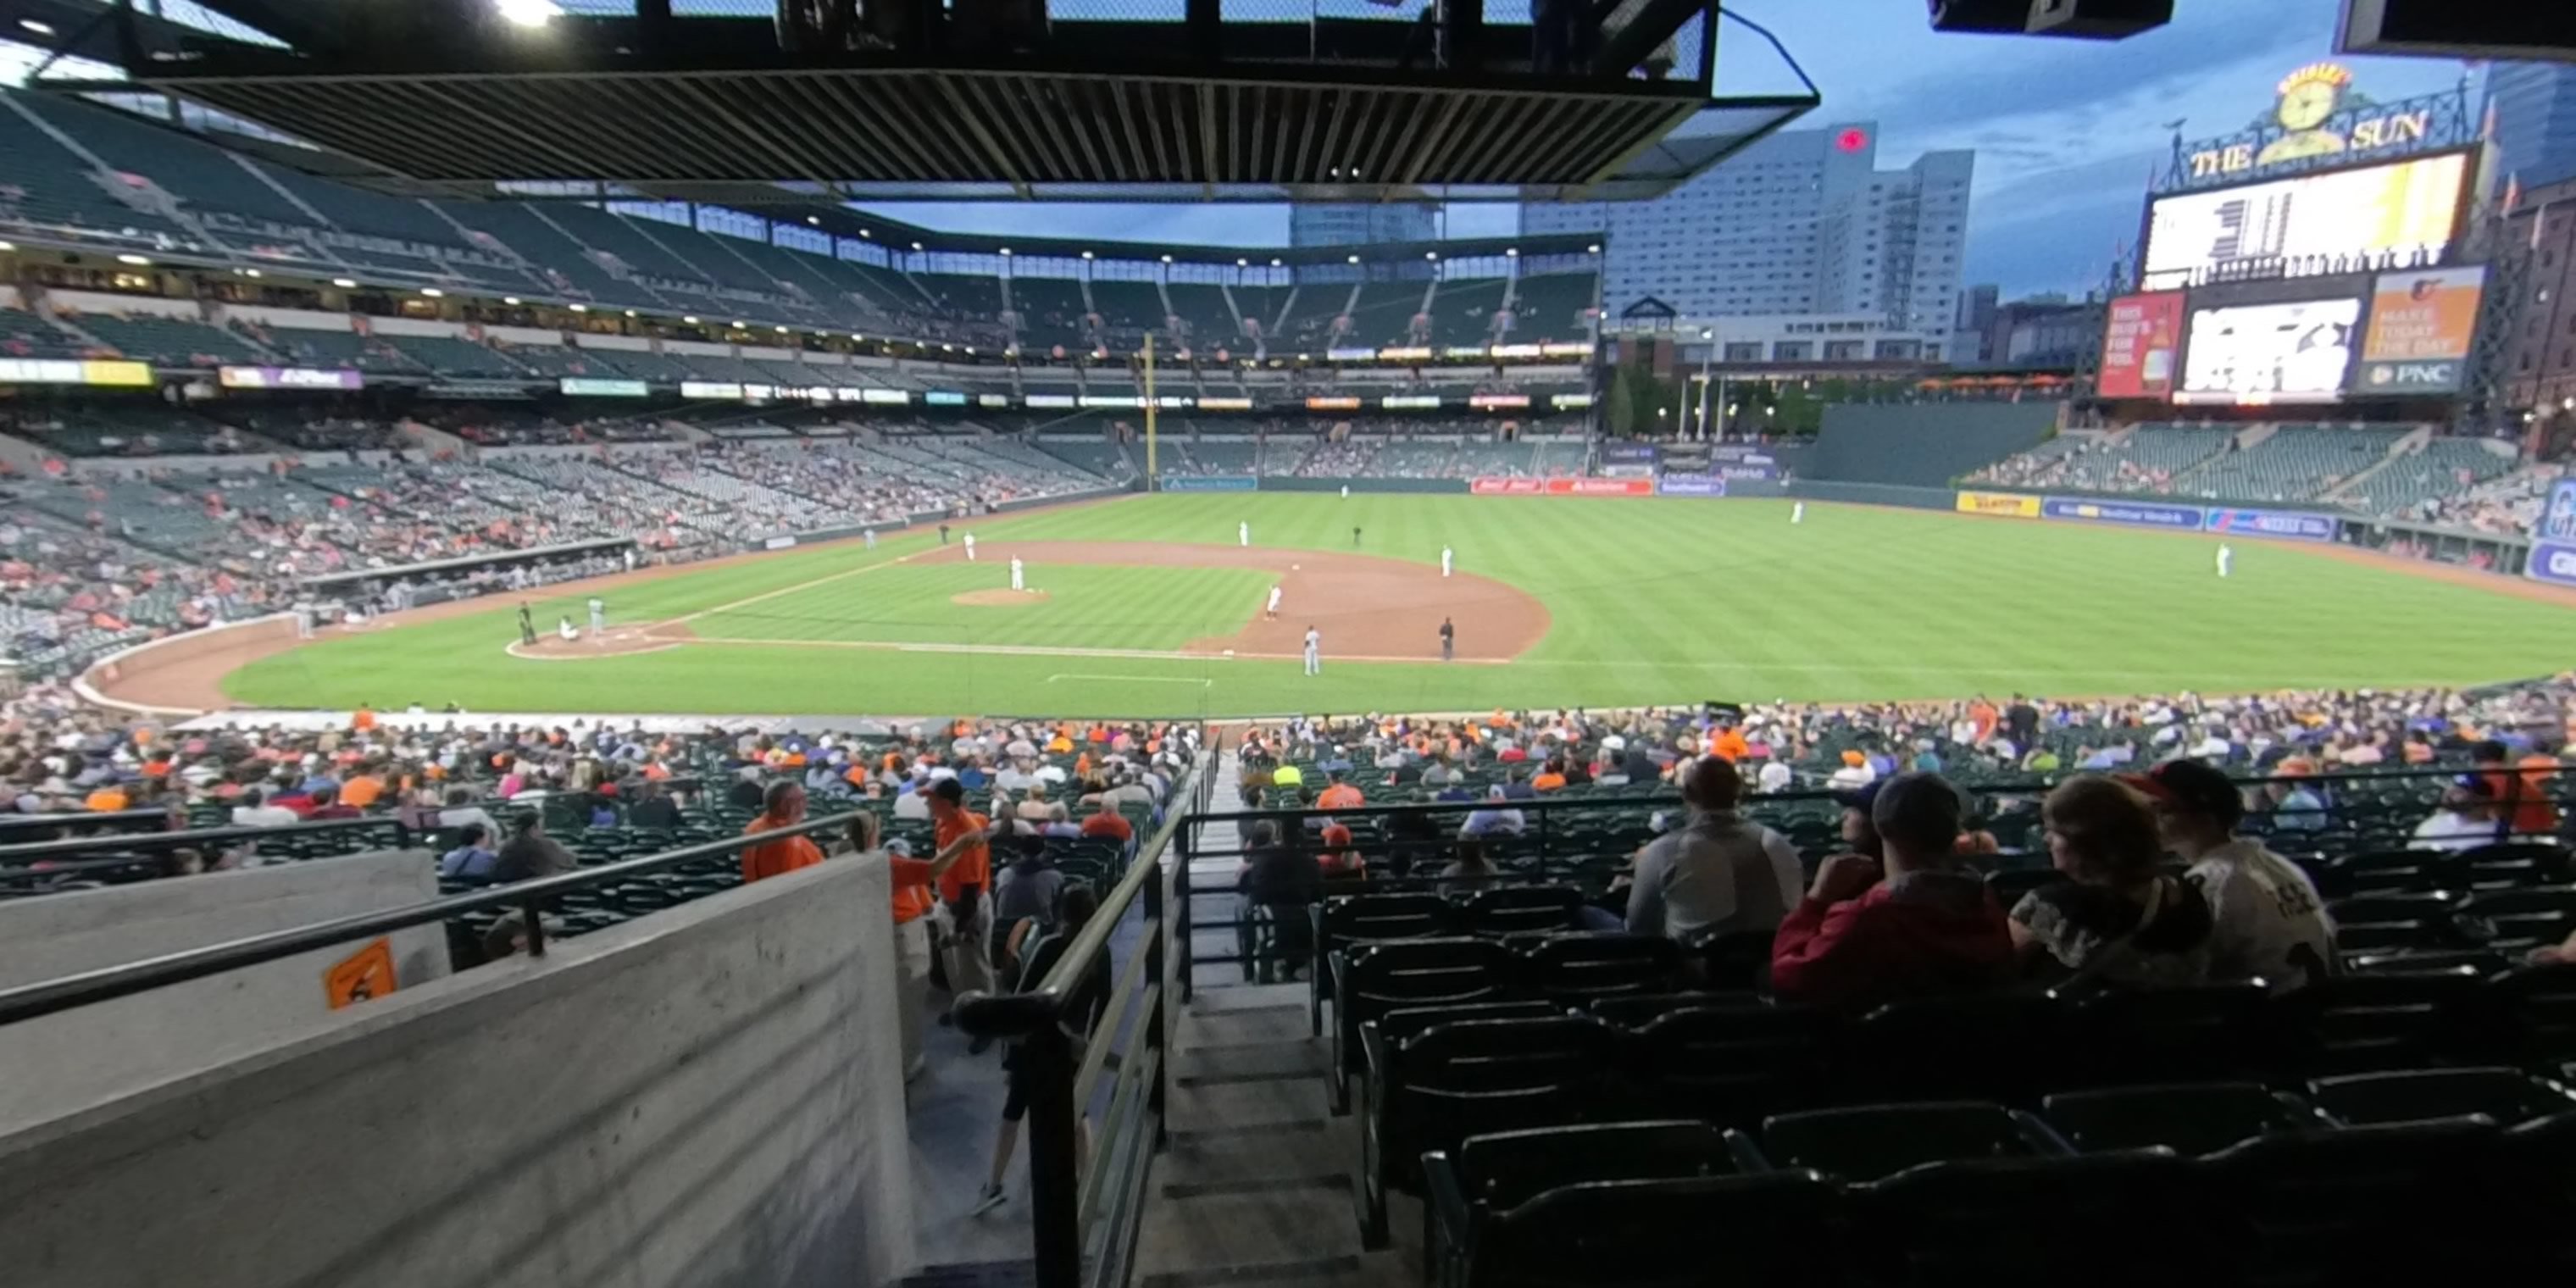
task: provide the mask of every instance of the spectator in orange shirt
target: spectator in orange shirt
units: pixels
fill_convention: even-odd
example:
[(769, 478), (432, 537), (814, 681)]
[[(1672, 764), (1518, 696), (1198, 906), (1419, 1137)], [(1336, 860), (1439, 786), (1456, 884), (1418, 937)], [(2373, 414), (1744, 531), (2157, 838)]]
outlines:
[(1562, 758), (1552, 757), (1541, 766), (1541, 771), (1530, 780), (1530, 787), (1535, 792), (1551, 792), (1561, 790), (1568, 785)]
[[(821, 863), (823, 856), (819, 848), (804, 835), (790, 835), (745, 847), (740, 858), (745, 882), (762, 880)], [(746, 824), (744, 835), (749, 836), (793, 826), (805, 819), (807, 800), (801, 785), (783, 780), (770, 785), (765, 795), (763, 812)]]
[(1357, 809), (1364, 804), (1364, 794), (1361, 789), (1344, 781), (1342, 772), (1336, 771), (1328, 775), (1328, 784), (1315, 801), (1317, 808), (1327, 810)]
[(97, 812), (111, 812), (124, 810), (129, 807), (130, 801), (129, 795), (121, 785), (111, 782), (101, 785), (87, 794), (84, 803), (86, 809)]
[(1104, 798), (1096, 802), (1095, 812), (1084, 820), (1080, 829), (1084, 836), (1111, 840), (1123, 847), (1133, 840), (1133, 827), (1117, 810), (1114, 803)]
[(354, 713), (352, 719), (352, 728), (361, 732), (373, 731), (377, 726), (377, 717), (368, 704), (362, 704)]
[(1732, 763), (1739, 762), (1750, 756), (1750, 747), (1748, 741), (1738, 729), (1730, 726), (1721, 728), (1710, 741), (1708, 752)]
[(372, 807), (383, 795), (385, 787), (380, 768), (372, 762), (342, 783), (338, 791), (338, 798), (343, 804), (362, 810)]
[(1353, 834), (1347, 826), (1337, 822), (1327, 824), (1322, 830), (1320, 837), (1319, 865), (1327, 879), (1346, 878), (1364, 878), (1366, 874), (1364, 857), (1353, 847)]
[(2526, 756), (2514, 764), (2525, 772), (2515, 773), (2508, 769), (2509, 748), (2502, 741), (2491, 739), (2479, 742), (2472, 751), (2473, 761), (2490, 782), (2505, 834), (2498, 840), (2526, 837), (2545, 838), (2558, 827), (2558, 813), (2549, 795), (2558, 762), (2548, 756)]
[(881, 822), (875, 813), (862, 811), (850, 819), (845, 836), (860, 859), (885, 858), (890, 868), (891, 904), (896, 950), (897, 998), (904, 1077), (908, 1084), (926, 1068), (921, 1019), (926, 1008), (932, 949), (928, 933), (935, 886), (966, 853), (970, 844), (982, 844), (981, 835), (947, 846), (928, 861), (913, 859), (904, 841), (880, 844)]
[(962, 861), (941, 877), (937, 885), (948, 915), (941, 946), (952, 998), (972, 992), (991, 992), (995, 986), (990, 954), (992, 912), (989, 896), (992, 877), (989, 849), (980, 838), (990, 830), (989, 819), (964, 808), (964, 787), (954, 778), (943, 778), (931, 784), (929, 804), (937, 844), (943, 852), (951, 845), (967, 842)]

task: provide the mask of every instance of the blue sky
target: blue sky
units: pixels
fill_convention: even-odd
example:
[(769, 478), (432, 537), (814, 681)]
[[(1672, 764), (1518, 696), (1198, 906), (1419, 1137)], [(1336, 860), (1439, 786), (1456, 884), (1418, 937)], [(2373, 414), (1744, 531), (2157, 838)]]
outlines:
[[(2187, 138), (2240, 129), (2265, 109), (2282, 74), (2301, 64), (2331, 57), (2338, 0), (2178, 0), (2172, 25), (2117, 43), (1936, 34), (1927, 27), (1921, 0), (1732, 0), (1730, 7), (1773, 30), (1823, 91), (1825, 104), (1800, 125), (1875, 119), (1881, 167), (1901, 166), (1928, 149), (1972, 148), (1979, 152), (1966, 282), (1998, 282), (2009, 297), (2045, 290), (2081, 291), (2099, 284), (2114, 248), (2136, 238), (2149, 169), (2169, 151), (2162, 123), (2184, 118)], [(1284, 206), (915, 204), (876, 206), (899, 218), (960, 230), (1257, 245), (1285, 240)], [(2464, 73), (2456, 60), (2351, 58), (2356, 89), (2385, 101), (2449, 87)], [(1796, 87), (1794, 80), (1759, 40), (1730, 23), (1722, 32), (1721, 92), (1761, 93)], [(1515, 207), (1455, 205), (1446, 220), (1450, 237), (1509, 234), (1515, 228)]]

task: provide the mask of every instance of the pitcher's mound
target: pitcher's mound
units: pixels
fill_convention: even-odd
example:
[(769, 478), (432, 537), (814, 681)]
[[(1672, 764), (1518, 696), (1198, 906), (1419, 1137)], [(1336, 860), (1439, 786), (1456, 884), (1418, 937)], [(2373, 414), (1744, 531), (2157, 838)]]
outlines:
[(988, 589), (961, 593), (950, 597), (953, 603), (970, 606), (1024, 606), (1044, 602), (1049, 594), (1042, 590), (1030, 590)]

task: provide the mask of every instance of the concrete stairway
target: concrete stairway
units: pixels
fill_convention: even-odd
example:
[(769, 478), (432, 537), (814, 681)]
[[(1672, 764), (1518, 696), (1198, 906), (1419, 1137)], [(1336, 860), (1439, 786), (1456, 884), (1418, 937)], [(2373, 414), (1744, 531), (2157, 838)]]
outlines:
[[(1399, 1195), (1390, 1218), (1398, 1248), (1373, 1253), (1361, 1249), (1357, 1219), (1359, 1118), (1329, 1112), (1328, 1041), (1310, 1034), (1307, 983), (1248, 985), (1236, 964), (1222, 963), (1196, 972), (1196, 991), (1173, 1034), (1167, 1112), (1168, 1146), (1155, 1162), (1136, 1260), (1138, 1288), (1209, 1288), (1253, 1283), (1388, 1288), (1417, 1284), (1419, 1206)], [(1238, 841), (1233, 824), (1207, 824), (1195, 849), (1218, 855), (1190, 860), (1193, 890), (1196, 916), (1231, 920)], [(1240, 809), (1232, 788), (1240, 767), (1230, 749), (1221, 760), (1214, 812)], [(1223, 929), (1194, 936), (1204, 950), (1231, 953), (1234, 934)]]

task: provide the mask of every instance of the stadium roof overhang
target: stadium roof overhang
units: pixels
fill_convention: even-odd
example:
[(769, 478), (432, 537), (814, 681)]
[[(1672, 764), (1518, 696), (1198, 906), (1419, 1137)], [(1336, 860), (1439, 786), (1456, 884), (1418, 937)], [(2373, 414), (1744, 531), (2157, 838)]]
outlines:
[(1708, 0), (1621, 0), (1674, 26), (1696, 21), (1682, 70), (1664, 76), (1532, 74), (1527, 26), (1485, 26), (1471, 72), (1417, 66), (1410, 24), (1375, 20), (1224, 24), (1221, 57), (1189, 57), (1181, 23), (1055, 20), (1037, 52), (981, 61), (853, 50), (820, 55), (782, 52), (767, 22), (665, 17), (657, 39), (642, 38), (636, 19), (557, 19), (541, 40), (285, 51), (212, 40), (126, 62), (133, 81), (296, 136), (386, 170), (404, 190), (480, 197), (525, 180), (609, 183), (727, 204), (775, 204), (784, 184), (820, 200), (1235, 201), (1527, 201), (1642, 198), (1660, 194), (1814, 107), (1814, 93), (1714, 98), (1716, 5)]

